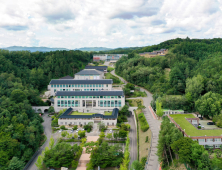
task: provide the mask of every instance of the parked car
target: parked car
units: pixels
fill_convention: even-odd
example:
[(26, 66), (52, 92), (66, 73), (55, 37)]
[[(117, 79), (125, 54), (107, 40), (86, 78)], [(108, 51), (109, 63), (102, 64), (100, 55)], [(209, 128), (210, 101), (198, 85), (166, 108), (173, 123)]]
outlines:
[(207, 125), (215, 125), (215, 123), (213, 122), (208, 122)]
[(73, 133), (75, 131), (71, 130), (70, 133)]
[(204, 128), (204, 126), (202, 126), (199, 122), (199, 126), (202, 128)]
[(199, 117), (200, 120), (203, 120), (203, 117)]
[(60, 134), (63, 130), (61, 129), (59, 130)]
[(112, 133), (112, 131), (111, 129), (109, 133)]

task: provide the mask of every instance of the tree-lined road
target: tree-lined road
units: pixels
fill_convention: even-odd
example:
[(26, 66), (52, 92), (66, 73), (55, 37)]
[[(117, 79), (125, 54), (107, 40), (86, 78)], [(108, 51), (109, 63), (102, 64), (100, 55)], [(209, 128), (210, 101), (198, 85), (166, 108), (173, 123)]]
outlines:
[[(158, 170), (159, 168), (158, 156), (156, 155), (157, 151), (158, 138), (160, 127), (160, 121), (157, 120), (154, 115), (150, 112), (149, 107), (152, 100), (152, 94), (148, 91), (140, 87), (140, 91), (145, 91), (147, 95), (147, 97), (143, 97), (144, 106), (146, 107), (144, 110), (144, 114), (150, 127), (152, 134), (152, 139), (150, 155), (148, 155), (148, 159), (147, 160), (148, 164), (146, 164), (145, 169), (148, 170)], [(121, 77), (115, 74), (114, 70), (110, 73), (113, 74), (115, 76), (117, 76), (122, 82), (126, 84), (128, 82)], [(132, 157), (135, 161), (137, 157), (134, 156), (135, 152), (136, 151), (132, 151), (130, 157), (131, 155), (131, 159), (130, 163), (132, 163)], [(132, 146), (129, 147), (132, 148)], [(136, 134), (135, 137), (136, 139)], [(137, 87), (139, 87), (138, 85)]]

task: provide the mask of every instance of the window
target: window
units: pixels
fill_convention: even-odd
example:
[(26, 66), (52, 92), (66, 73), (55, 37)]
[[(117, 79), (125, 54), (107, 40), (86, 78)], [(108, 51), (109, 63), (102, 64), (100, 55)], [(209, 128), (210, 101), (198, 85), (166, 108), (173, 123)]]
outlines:
[(53, 87), (53, 85), (50, 86)]
[(89, 84), (87, 84), (87, 87), (89, 87)]
[(78, 100), (76, 100), (75, 103), (75, 107), (78, 107)]
[(108, 102), (108, 107), (110, 107), (110, 101), (106, 101)]
[(62, 90), (65, 91), (65, 89)]
[(222, 145), (219, 144), (215, 145), (215, 148), (220, 148), (220, 146)]
[(83, 85), (80, 86), (83, 87)]
[(118, 98), (121, 98), (121, 96), (118, 96)]
[(65, 122), (65, 125), (67, 125), (67, 122)]
[(101, 84), (99, 84), (99, 87), (101, 87)]
[(62, 87), (62, 85), (59, 86)]
[(68, 100), (68, 107), (71, 107), (71, 100)]
[(74, 85), (71, 86), (74, 87)]
[(78, 96), (75, 96), (75, 98), (78, 98)]
[(213, 139), (207, 139), (207, 142), (213, 142)]
[(103, 107), (103, 100), (100, 100), (100, 107)]
[(68, 85), (65, 86), (68, 87)]
[(62, 91), (62, 89), (59, 90)]
[(96, 87), (98, 87), (98, 84), (96, 84)]
[(105, 86), (108, 87), (108, 85)]
[(64, 98), (64, 96), (61, 96), (61, 98)]
[(60, 107), (60, 100), (57, 101), (57, 106)]
[(121, 107), (121, 100), (119, 100), (118, 103), (118, 107)]
[(72, 100), (72, 107), (74, 107), (74, 100)]
[(65, 100), (65, 107), (67, 107), (67, 100)]
[(71, 85), (67, 85), (70, 87), (71, 87)]
[(80, 87), (80, 85), (77, 86)]
[(90, 87), (92, 87), (92, 84), (90, 84)]
[(95, 84), (93, 84), (93, 87), (95, 87)]
[(103, 96), (100, 96), (100, 98), (103, 98)]
[(64, 100), (61, 100), (61, 107), (64, 107)]
[(214, 141), (217, 142), (221, 142), (221, 138), (215, 138)]
[(86, 84), (84, 84), (84, 87), (86, 87)]
[(77, 85), (74, 86), (77, 87)]
[(56, 87), (56, 85), (53, 86)]
[(59, 98), (60, 98), (60, 96), (56, 96)]
[(111, 107), (114, 107), (114, 101), (112, 99), (111, 103)]
[(56, 86), (59, 87), (59, 85)]
[(118, 103), (116, 99), (115, 102), (115, 107), (118, 107)]
[(205, 139), (198, 139), (198, 142), (205, 142)]
[(114, 96), (111, 96), (111, 98), (114, 98)]
[(107, 107), (107, 101), (105, 99), (104, 103), (104, 107)]

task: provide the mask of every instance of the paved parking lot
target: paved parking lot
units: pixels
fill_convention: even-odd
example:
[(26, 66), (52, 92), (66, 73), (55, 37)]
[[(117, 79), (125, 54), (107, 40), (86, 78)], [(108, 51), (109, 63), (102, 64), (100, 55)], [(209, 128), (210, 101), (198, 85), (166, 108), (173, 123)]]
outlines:
[(208, 122), (213, 122), (209, 120), (199, 120), (199, 122), (203, 127), (204, 125), (204, 129), (210, 129), (219, 128), (215, 125), (207, 125)]

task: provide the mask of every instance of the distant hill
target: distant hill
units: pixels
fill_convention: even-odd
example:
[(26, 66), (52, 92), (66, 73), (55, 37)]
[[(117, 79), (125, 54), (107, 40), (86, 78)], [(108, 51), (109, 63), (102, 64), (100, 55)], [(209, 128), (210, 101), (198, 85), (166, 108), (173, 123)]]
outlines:
[[(38, 51), (45, 52), (54, 51), (61, 50), (59, 51), (65, 50), (69, 50), (71, 49), (63, 48), (57, 48), (41, 47), (31, 47), (15, 46), (10, 46), (12, 47), (3, 48), (1, 49), (5, 49), (11, 51), (27, 51), (34, 52)], [(82, 48), (77, 48), (72, 50), (90, 51), (105, 51), (112, 50), (111, 48), (101, 47), (84, 47)]]
[(70, 49), (62, 48), (55, 48), (41, 47), (29, 47), (15, 46), (10, 46), (12, 47), (2, 48), (10, 51), (28, 51), (33, 52), (37, 51), (46, 52), (60, 50), (68, 50)]
[(84, 48), (79, 48), (74, 50), (88, 51), (105, 51), (112, 50), (112, 48), (100, 47), (82, 47)]

